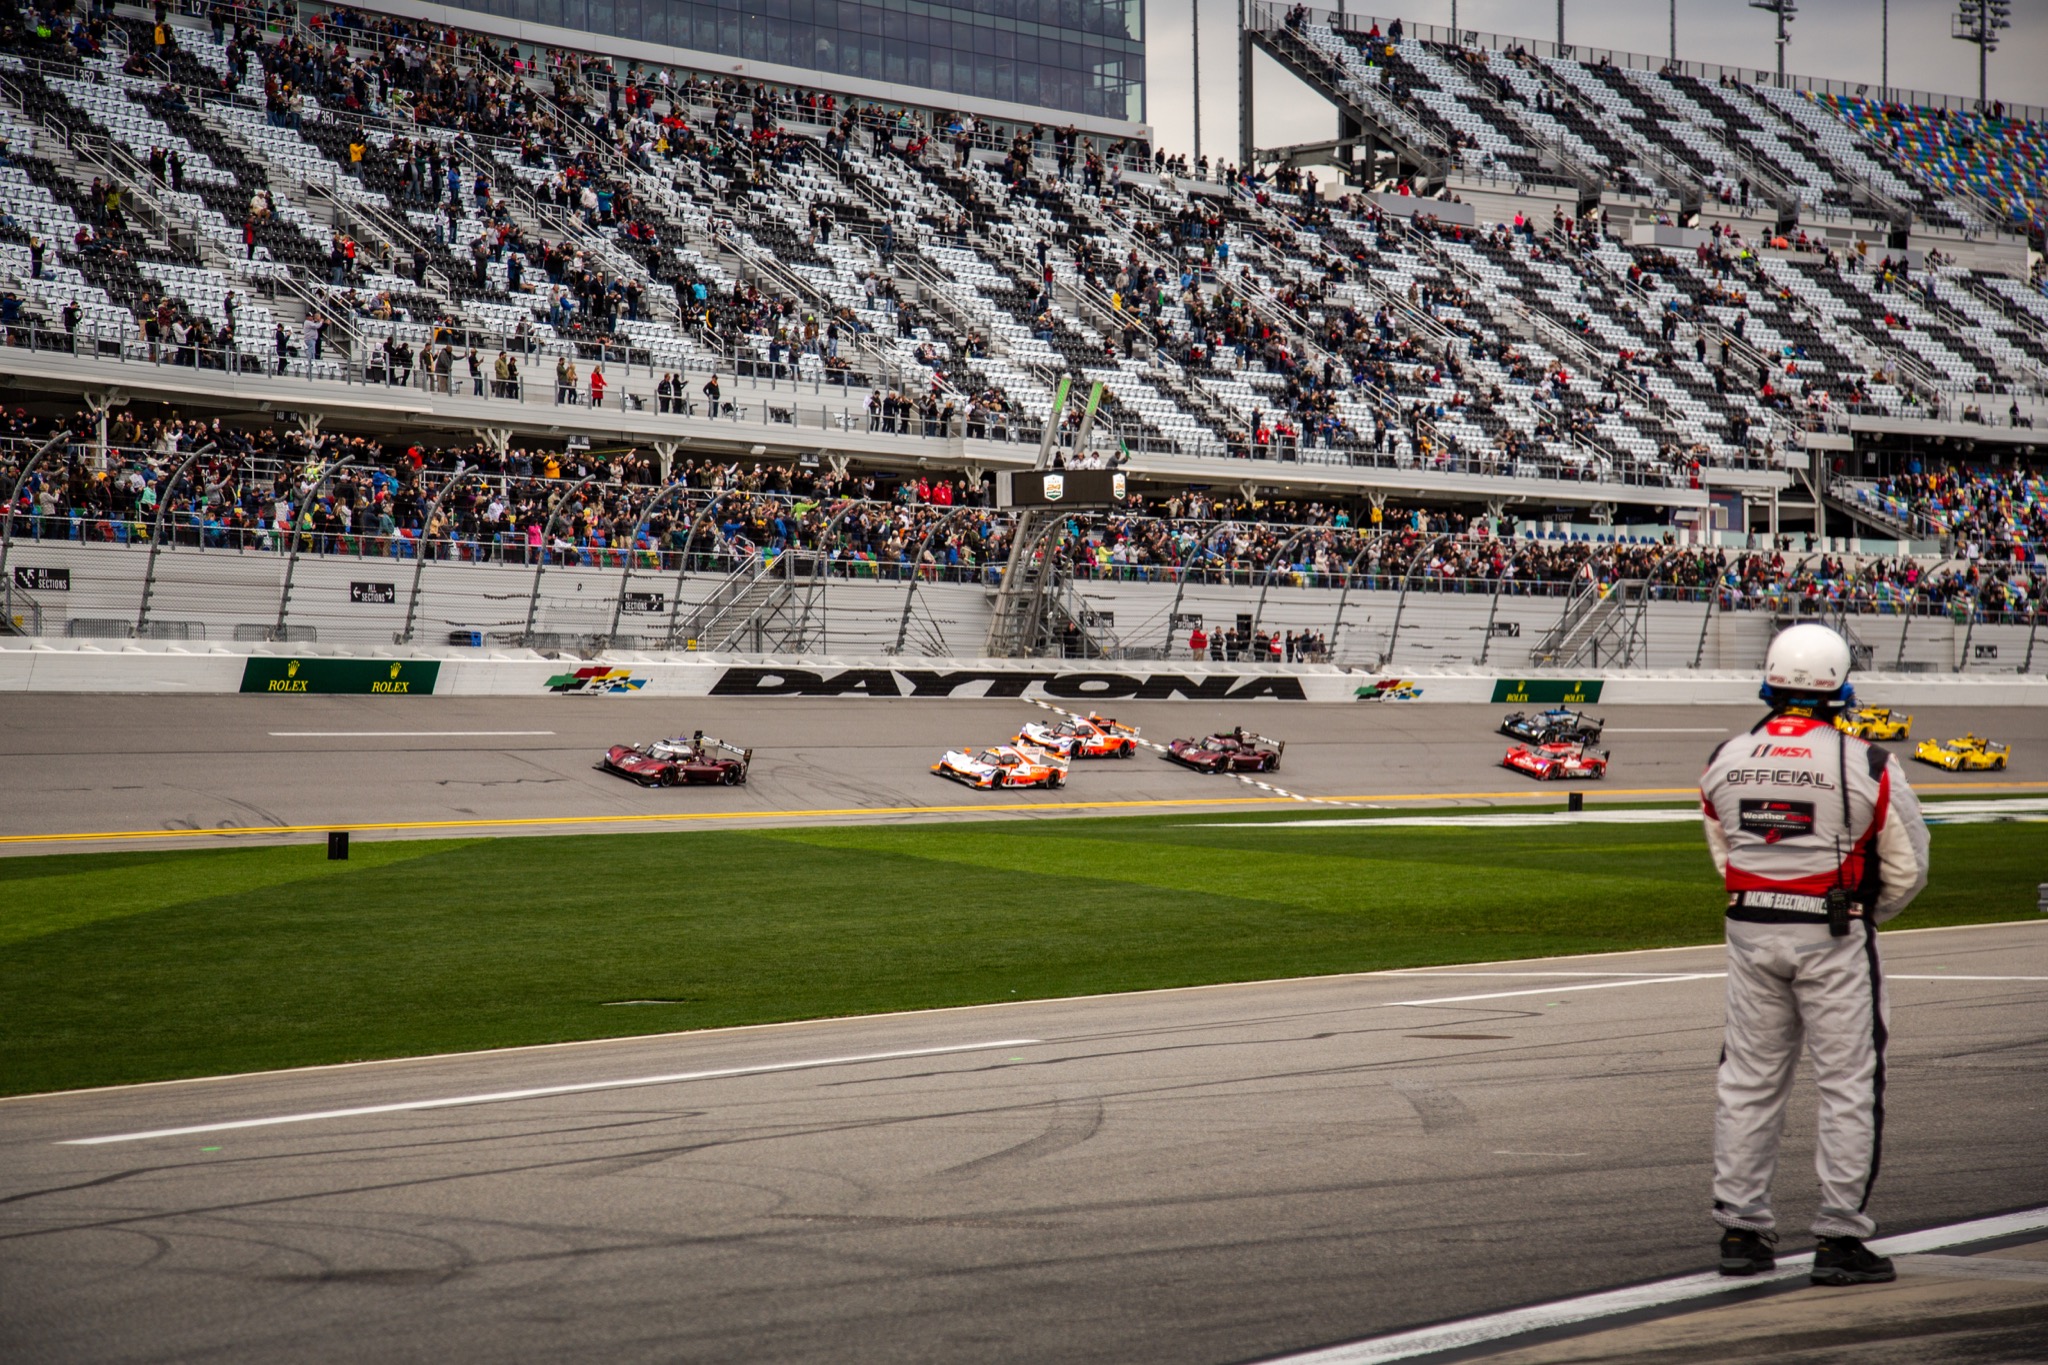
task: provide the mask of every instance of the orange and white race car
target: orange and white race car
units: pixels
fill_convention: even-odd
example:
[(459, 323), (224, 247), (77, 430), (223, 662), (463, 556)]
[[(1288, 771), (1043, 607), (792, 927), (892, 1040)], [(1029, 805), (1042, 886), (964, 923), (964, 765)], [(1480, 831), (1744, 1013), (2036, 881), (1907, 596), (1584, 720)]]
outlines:
[(984, 790), (1027, 787), (1059, 788), (1065, 785), (1068, 762), (1060, 756), (1031, 747), (1003, 745), (977, 750), (949, 750), (931, 770), (935, 774)]
[(1070, 719), (1053, 722), (1032, 722), (1024, 725), (1013, 741), (1017, 744), (1037, 748), (1070, 760), (1080, 758), (1131, 758), (1135, 752), (1139, 729), (1092, 713), (1085, 719)]

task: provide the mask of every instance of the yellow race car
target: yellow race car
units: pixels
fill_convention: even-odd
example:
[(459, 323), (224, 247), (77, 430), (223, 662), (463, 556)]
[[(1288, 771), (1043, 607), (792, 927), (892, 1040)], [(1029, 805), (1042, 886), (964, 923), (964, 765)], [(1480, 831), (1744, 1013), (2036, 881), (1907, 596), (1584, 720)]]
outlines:
[(1851, 736), (1874, 741), (1910, 739), (1913, 717), (1884, 707), (1866, 706), (1842, 713), (1835, 720), (1836, 727)]
[(2010, 753), (2009, 746), (1968, 734), (1964, 737), (1943, 742), (1930, 739), (1921, 741), (1915, 751), (1915, 759), (1953, 771), (2003, 770), (2007, 767)]

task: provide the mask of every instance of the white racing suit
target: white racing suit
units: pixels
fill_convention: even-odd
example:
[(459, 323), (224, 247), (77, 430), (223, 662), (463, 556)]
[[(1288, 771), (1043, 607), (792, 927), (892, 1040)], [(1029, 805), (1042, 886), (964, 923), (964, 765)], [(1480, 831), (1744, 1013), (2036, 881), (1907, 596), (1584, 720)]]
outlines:
[[(1726, 1029), (1718, 1075), (1713, 1216), (1722, 1227), (1775, 1232), (1770, 1196), (1785, 1112), (1802, 1041), (1812, 1058), (1819, 1095), (1816, 1163), (1823, 1202), (1811, 1229), (1818, 1236), (1870, 1237), (1877, 1227), (1866, 1211), (1880, 1167), (1888, 1006), (1881, 976), (1876, 925), (1901, 911), (1927, 883), (1929, 839), (1919, 806), (1896, 759), (1802, 710), (1776, 715), (1717, 749), (1701, 782), (1706, 837), (1729, 894)], [(1839, 886), (1854, 902), (1845, 938), (1830, 933), (1825, 896)]]

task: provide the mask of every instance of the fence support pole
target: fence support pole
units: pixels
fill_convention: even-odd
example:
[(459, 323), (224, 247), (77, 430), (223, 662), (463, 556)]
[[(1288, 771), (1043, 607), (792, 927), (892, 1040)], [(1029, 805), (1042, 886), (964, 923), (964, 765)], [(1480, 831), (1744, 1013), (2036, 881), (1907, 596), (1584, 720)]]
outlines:
[(678, 572), (674, 591), (671, 596), (670, 622), (664, 641), (664, 648), (674, 649), (679, 629), (682, 585), (687, 575), (687, 560), (700, 526), (710, 525), (718, 507), (731, 495), (721, 492), (708, 503), (703, 513), (693, 520), (679, 556)]
[(430, 506), (422, 528), (422, 535), (415, 547), (415, 573), (409, 594), (405, 625), (396, 643), (409, 645), (414, 642), (424, 565), (427, 557), (428, 535), (445, 500), (455, 488), (467, 478), (480, 477), (476, 472), (458, 469), (436, 496)]
[(986, 510), (976, 507), (960, 507), (942, 517), (927, 531), (911, 561), (909, 579), (895, 643), (891, 653), (898, 656), (903, 653), (915, 597), (920, 578), (920, 570), (923, 558), (940, 530), (965, 513)]
[(1980, 576), (1976, 589), (1969, 601), (1965, 635), (1953, 671), (1959, 674), (1963, 672), (1967, 666), (1974, 633), (1974, 626), (1981, 609), (1982, 577)]
[(5, 503), (0, 505), (0, 592), (5, 598), (5, 621), (11, 624), (13, 617), (12, 605), (13, 583), (7, 568), (7, 561), (12, 539), (12, 527), (15, 516), (15, 507), (22, 489), (38, 465), (58, 446), (66, 440), (67, 433), (60, 433), (45, 442), (26, 462), (10, 489)]
[(1291, 555), (1295, 546), (1313, 532), (1304, 530), (1291, 537), (1276, 553), (1267, 565), (1253, 615), (1252, 634), (1256, 638), (1263, 618), (1263, 612), (1274, 574), (1279, 565)]
[(525, 629), (522, 636), (522, 645), (530, 649), (534, 643), (541, 583), (551, 553), (556, 527), (574, 499), (597, 478), (593, 475), (582, 480), (566, 493), (560, 495), (543, 529), (541, 553), (536, 565)]
[[(809, 593), (802, 619), (808, 623), (814, 607), (820, 623), (820, 649), (829, 648), (829, 611), (828, 592), (831, 565), (830, 552), (833, 534), (845, 518), (866, 504), (859, 500), (847, 500), (828, 520), (818, 539), (819, 549), (814, 556)], [(807, 634), (793, 647), (799, 649), (807, 647)]]
[[(273, 638), (280, 641), (286, 638), (287, 617), (296, 566), (300, 553), (301, 542), (296, 523), (299, 518), (295, 515), (291, 533), (290, 550), (281, 589)], [(301, 509), (317, 496), (318, 489), (330, 483), (336, 474), (353, 467), (346, 461), (328, 471), (316, 481), (306, 499), (302, 500)]]
[(141, 638), (146, 630), (150, 603), (153, 592), (155, 571), (161, 547), (163, 518), (172, 500), (178, 483), (196, 460), (213, 449), (212, 443), (208, 443), (196, 449), (181, 462), (166, 483), (160, 496), (152, 523), (150, 552), (147, 561), (144, 582), (137, 616), (136, 635)]
[[(1176, 620), (1179, 616), (1190, 569), (1196, 564), (1213, 557), (1209, 545), (1210, 537), (1205, 535), (1198, 542), (1196, 556), (1192, 562), (1184, 562), (1178, 568), (1176, 592), (1167, 615), (1167, 651), (1170, 656), (1176, 628)], [(1228, 522), (1210, 524), (1213, 532), (1233, 524)]]
[(1482, 648), (1478, 662), (1482, 668), (1486, 665), (1490, 651), (1490, 642), (1493, 637), (1500, 592), (1500, 576), (1494, 575), (1488, 616), (1482, 640)]
[[(667, 487), (651, 501), (638, 520), (624, 547), (622, 576), (616, 597), (611, 625), (606, 642), (606, 648), (616, 648), (623, 610), (623, 604), (633, 568), (633, 558), (637, 551), (637, 542), (658, 509), (677, 493), (688, 494), (688, 485), (678, 483)], [(659, 551), (656, 550), (656, 564), (659, 565)], [(664, 456), (663, 465), (668, 465), (668, 459)]]
[(1392, 661), (1407, 597), (1413, 578), (1413, 571), (1424, 555), (1430, 552), (1441, 542), (1441, 537), (1419, 548), (1411, 558), (1403, 576), (1402, 588), (1397, 603), (1397, 609), (1390, 635), (1388, 647), (1380, 662), (1380, 668), (1388, 667)]
[(1367, 537), (1367, 541), (1347, 567), (1329, 637), (1331, 658), (1335, 657), (1339, 645), (1344, 613), (1349, 593), (1360, 563), (1380, 544), (1386, 532), (1374, 532)]

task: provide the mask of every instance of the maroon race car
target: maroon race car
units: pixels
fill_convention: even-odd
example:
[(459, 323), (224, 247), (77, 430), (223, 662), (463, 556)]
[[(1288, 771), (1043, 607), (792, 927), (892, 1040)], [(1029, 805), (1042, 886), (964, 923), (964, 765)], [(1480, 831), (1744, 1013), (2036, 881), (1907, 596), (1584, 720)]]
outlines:
[(1517, 745), (1510, 747), (1502, 761), (1503, 766), (1541, 780), (1599, 780), (1605, 777), (1609, 761), (1607, 752), (1580, 742), (1560, 742), (1540, 745)]
[(752, 751), (706, 736), (700, 731), (688, 737), (679, 736), (637, 745), (613, 745), (595, 767), (647, 786), (672, 786), (682, 784), (742, 785), (746, 782)]
[(1278, 770), (1285, 743), (1238, 728), (1229, 732), (1213, 734), (1204, 738), (1175, 739), (1169, 743), (1163, 758), (1203, 773), (1273, 772)]

